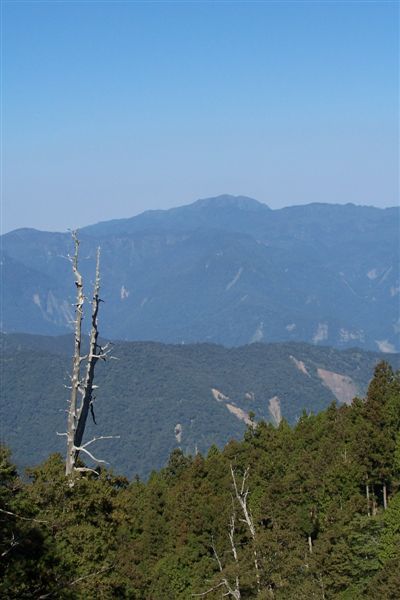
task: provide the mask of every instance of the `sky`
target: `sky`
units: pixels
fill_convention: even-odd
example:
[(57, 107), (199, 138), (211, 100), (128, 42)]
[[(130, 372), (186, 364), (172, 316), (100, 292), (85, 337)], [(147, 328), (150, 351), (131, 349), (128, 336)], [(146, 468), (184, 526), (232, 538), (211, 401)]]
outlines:
[(114, 218), (130, 217), (148, 209), (169, 208), (225, 193), (251, 196), (274, 208), (316, 202), (368, 204), (383, 207), (399, 204), (399, 170), (398, 62), (399, 6), (397, 2), (327, 2), (229, 2), (209, 2), (29, 1), (1, 2), (2, 130), (2, 233), (21, 227), (60, 231)]

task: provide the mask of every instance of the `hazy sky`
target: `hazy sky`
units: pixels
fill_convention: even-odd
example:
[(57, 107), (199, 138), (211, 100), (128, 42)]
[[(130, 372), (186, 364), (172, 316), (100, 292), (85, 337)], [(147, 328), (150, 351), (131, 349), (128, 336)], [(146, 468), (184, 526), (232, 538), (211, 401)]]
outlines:
[(59, 230), (113, 218), (128, 217), (150, 208), (165, 208), (224, 193), (253, 196), (274, 208), (313, 201), (368, 204), (387, 206), (398, 203), (398, 2), (286, 2), (95, 2), (19, 1), (2, 2), (3, 225), (3, 232), (22, 226)]

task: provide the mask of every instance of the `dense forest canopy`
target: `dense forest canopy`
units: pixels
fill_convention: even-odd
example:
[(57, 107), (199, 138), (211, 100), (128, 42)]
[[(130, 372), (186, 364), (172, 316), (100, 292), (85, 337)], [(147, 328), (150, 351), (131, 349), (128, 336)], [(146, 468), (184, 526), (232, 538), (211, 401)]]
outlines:
[(177, 448), (164, 469), (152, 473), (148, 481), (129, 480), (106, 469), (80, 476), (72, 487), (65, 477), (63, 459), (55, 454), (29, 472), (28, 481), (17, 474), (6, 448), (1, 449), (0, 476), (0, 594), (5, 598), (76, 598), (187, 599), (196, 597), (219, 598), (224, 594), (234, 598), (318, 599), (398, 598), (400, 580), (400, 376), (387, 363), (380, 362), (364, 399), (355, 398), (351, 406), (332, 406), (317, 415), (304, 414), (292, 428), (284, 419), (277, 427), (265, 422), (249, 426), (241, 442), (231, 440), (222, 451), (213, 446), (206, 455), (187, 456)]
[[(365, 352), (359, 349), (340, 350), (297, 343), (253, 344), (237, 348), (225, 348), (214, 344), (170, 345), (148, 342), (116, 342), (111, 349), (114, 359), (96, 366), (96, 425), (89, 417), (85, 440), (95, 436), (113, 434), (121, 437), (101, 442), (97, 446), (101, 455), (120, 473), (132, 478), (136, 474), (147, 479), (152, 469), (164, 468), (171, 452), (179, 446), (185, 454), (194, 454), (196, 449), (205, 455), (212, 443), (222, 448), (233, 438), (242, 439), (250, 412), (254, 412), (256, 421), (264, 420), (278, 422), (282, 416), (293, 426), (304, 411), (316, 413), (327, 408), (333, 400), (348, 402), (355, 396), (364, 397), (375, 366), (384, 358), (396, 371), (400, 366), (400, 355)], [(2, 372), (2, 393), (5, 407), (2, 417), (4, 441), (11, 449), (19, 469), (42, 462), (50, 453), (64, 451), (65, 439), (55, 433), (65, 431), (65, 410), (69, 392), (65, 386), (70, 385), (71, 354), (74, 342), (72, 336), (49, 337), (20, 334), (0, 334), (0, 368)]]

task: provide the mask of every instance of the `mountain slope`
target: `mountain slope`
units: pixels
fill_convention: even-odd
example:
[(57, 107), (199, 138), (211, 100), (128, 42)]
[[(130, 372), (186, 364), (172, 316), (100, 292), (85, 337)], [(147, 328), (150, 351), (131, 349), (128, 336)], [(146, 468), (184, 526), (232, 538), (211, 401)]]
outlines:
[[(81, 267), (87, 282), (93, 279), (95, 247), (102, 246), (102, 293), (105, 303), (102, 307), (102, 332), (106, 337), (190, 343), (200, 341), (236, 345), (257, 341), (304, 341), (346, 348), (355, 345), (368, 349), (391, 351), (398, 349), (398, 335), (400, 330), (399, 297), (400, 292), (398, 250), (399, 208), (381, 209), (348, 205), (313, 204), (276, 210), (249, 198), (224, 196), (198, 201), (190, 205), (164, 211), (149, 211), (131, 219), (116, 220), (83, 228), (81, 232)], [(2, 331), (56, 334), (70, 330), (74, 288), (67, 255), (72, 249), (70, 235), (19, 229), (2, 237), (4, 300)]]
[[(222, 446), (233, 437), (240, 438), (253, 411), (257, 420), (263, 419), (278, 423), (283, 416), (293, 424), (304, 410), (318, 412), (334, 401), (349, 402), (356, 395), (363, 395), (376, 363), (383, 355), (355, 350), (338, 351), (332, 348), (293, 343), (265, 345), (256, 344), (230, 349), (211, 344), (173, 345), (140, 342), (126, 343), (115, 344), (113, 355), (116, 359), (98, 367), (97, 375), (96, 425), (89, 423), (87, 435), (121, 435), (120, 439), (102, 441), (96, 449), (101, 458), (106, 458), (116, 470), (146, 476), (150, 470), (163, 466), (173, 448), (180, 447), (187, 453), (204, 452), (214, 443)], [(19, 464), (25, 465), (40, 461), (55, 450), (64, 452), (64, 438), (57, 437), (56, 433), (65, 431), (65, 409), (69, 391), (64, 388), (68, 383), (73, 343), (71, 336), (51, 337), (2, 334), (1, 371), (3, 375), (1, 416), (3, 441), (10, 445)], [(397, 369), (400, 365), (399, 355), (386, 355)]]

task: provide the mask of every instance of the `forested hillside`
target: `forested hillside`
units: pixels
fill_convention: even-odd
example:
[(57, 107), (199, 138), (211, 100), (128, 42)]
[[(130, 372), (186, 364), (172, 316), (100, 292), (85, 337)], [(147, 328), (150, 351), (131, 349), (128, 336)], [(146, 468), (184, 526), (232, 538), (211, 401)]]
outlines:
[[(113, 360), (98, 365), (96, 373), (96, 399), (94, 405), (96, 424), (88, 417), (87, 440), (93, 435), (118, 435), (120, 439), (113, 439), (101, 442), (100, 454), (119, 472), (132, 476), (137, 473), (142, 477), (165, 465), (172, 450), (180, 447), (185, 454), (206, 453), (213, 443), (221, 447), (234, 438), (239, 440), (251, 418), (279, 423), (283, 417), (293, 425), (304, 411), (316, 413), (324, 409), (333, 401), (348, 403), (356, 396), (364, 396), (376, 363), (385, 356), (395, 369), (400, 367), (400, 355), (385, 355), (353, 349), (344, 351), (304, 344), (256, 344), (230, 349), (211, 344), (177, 345), (137, 342), (114, 344), (112, 351)], [(3, 439), (10, 447), (19, 466), (33, 465), (43, 460), (54, 450), (64, 451), (65, 439), (55, 434), (65, 430), (67, 400), (73, 341), (72, 336), (50, 337), (9, 334), (1, 336), (0, 364), (2, 371), (2, 390), (1, 415)]]
[(263, 422), (246, 430), (243, 441), (231, 441), (221, 452), (214, 445), (206, 455), (188, 456), (176, 449), (171, 455), (168, 465), (144, 482), (136, 478), (131, 482), (105, 469), (78, 477), (73, 485), (65, 478), (62, 458), (55, 454), (29, 472), (29, 482), (22, 482), (3, 449), (0, 464), (0, 593), (5, 599), (58, 598), (62, 599), (121, 598), (152, 600), (229, 597), (286, 600), (332, 599), (349, 600), (397, 600), (400, 587), (400, 377), (385, 363), (378, 364), (365, 400), (355, 400), (352, 405), (330, 406), (318, 415), (303, 415), (293, 428), (283, 419), (277, 427)]

